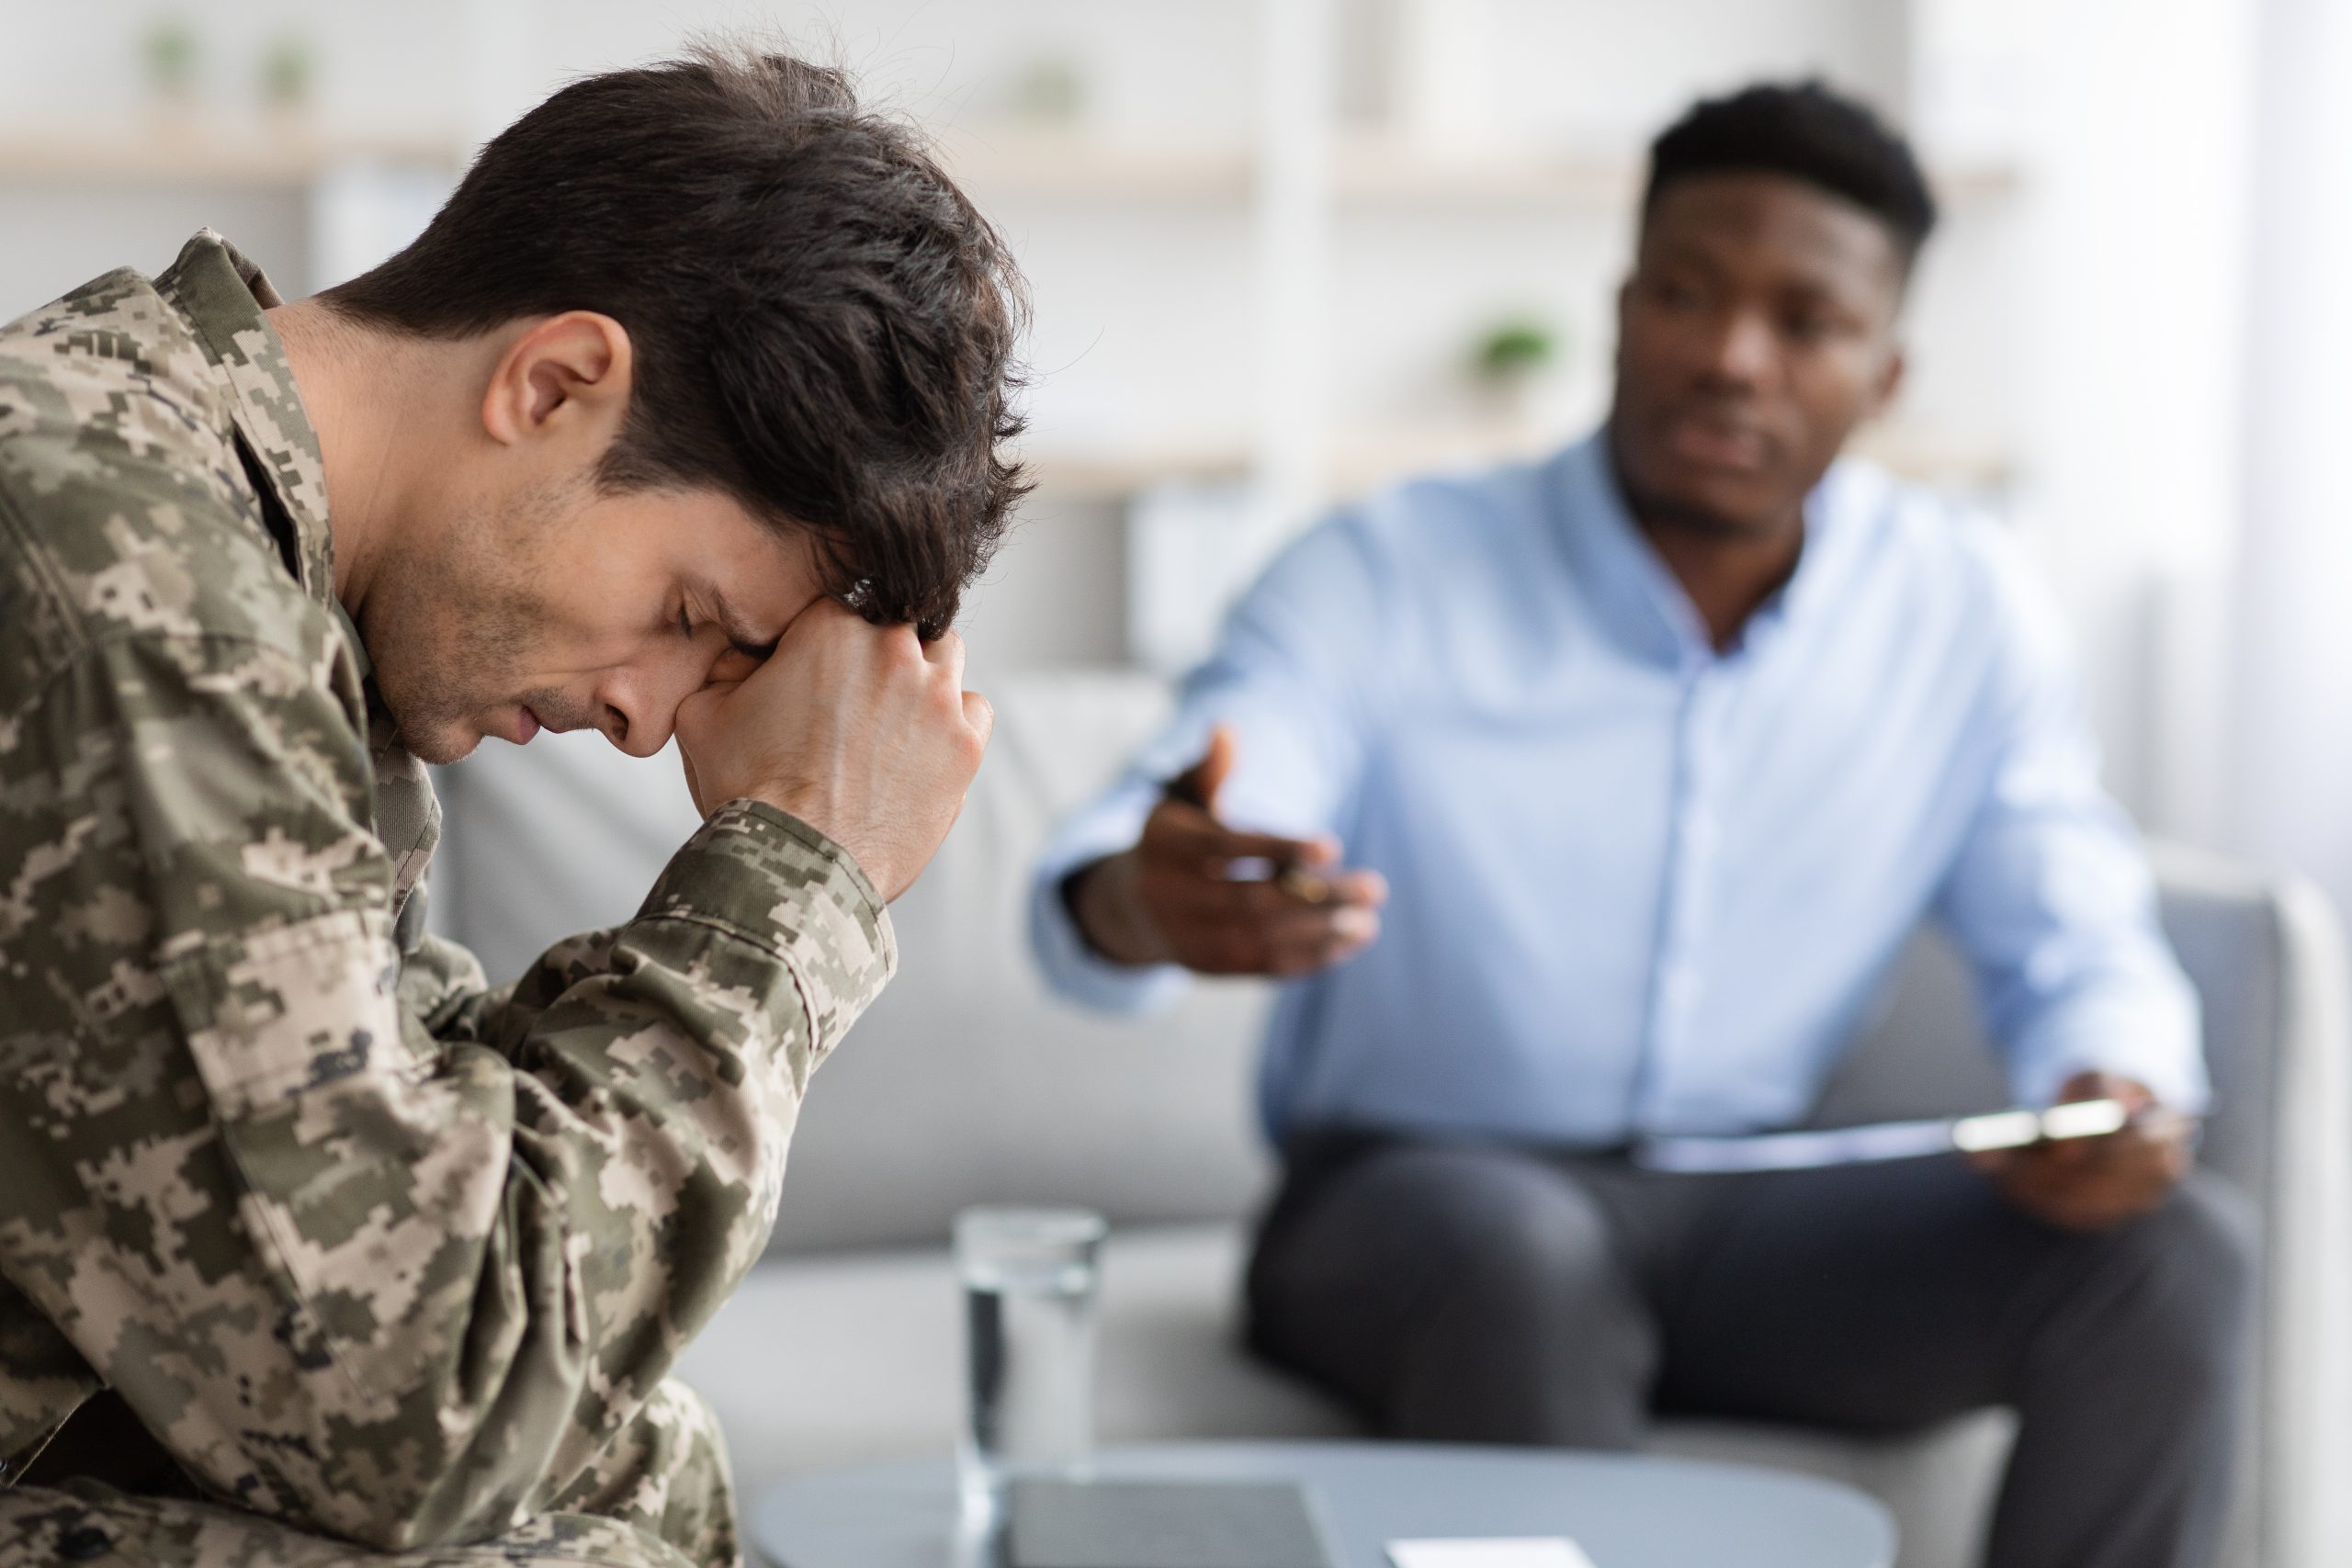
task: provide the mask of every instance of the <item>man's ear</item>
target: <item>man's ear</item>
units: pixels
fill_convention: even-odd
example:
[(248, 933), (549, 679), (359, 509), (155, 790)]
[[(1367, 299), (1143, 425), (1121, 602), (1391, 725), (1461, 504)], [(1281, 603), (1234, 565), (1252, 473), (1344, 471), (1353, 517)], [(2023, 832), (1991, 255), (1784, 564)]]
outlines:
[(493, 440), (506, 446), (549, 434), (574, 434), (593, 442), (598, 451), (616, 434), (626, 410), (633, 370), (632, 344), (625, 329), (609, 315), (574, 310), (523, 325), (499, 356), (492, 371), (481, 408), (482, 429)]
[(1876, 418), (1886, 411), (1900, 391), (1907, 373), (1907, 356), (1904, 348), (1898, 344), (1890, 352), (1887, 362), (1880, 375), (1866, 418)]

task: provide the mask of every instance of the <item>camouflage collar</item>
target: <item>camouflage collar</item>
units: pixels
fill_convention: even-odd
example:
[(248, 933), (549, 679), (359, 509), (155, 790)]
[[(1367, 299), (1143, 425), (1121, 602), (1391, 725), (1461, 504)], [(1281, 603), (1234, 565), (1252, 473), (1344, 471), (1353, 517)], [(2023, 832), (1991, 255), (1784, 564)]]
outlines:
[(317, 435), (306, 414), (283, 343), (264, 310), (284, 302), (261, 270), (212, 229), (202, 229), (187, 242), (172, 265), (155, 280), (155, 288), (186, 320), (209, 359), (220, 368), (234, 400), (231, 411), (237, 431), (297, 532), (295, 558), (302, 585), (314, 600), (334, 605), (332, 550), (322, 460)]

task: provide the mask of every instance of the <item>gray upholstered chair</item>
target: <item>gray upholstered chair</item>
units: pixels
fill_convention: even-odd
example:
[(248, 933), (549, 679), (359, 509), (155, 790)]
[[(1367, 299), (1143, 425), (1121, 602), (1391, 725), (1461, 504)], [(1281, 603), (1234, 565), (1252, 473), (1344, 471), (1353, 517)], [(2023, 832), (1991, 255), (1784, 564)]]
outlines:
[[(956, 1297), (941, 1244), (955, 1209), (982, 1200), (1071, 1200), (1103, 1209), (1117, 1224), (1107, 1262), (1100, 1423), (1104, 1438), (1339, 1435), (1349, 1422), (1317, 1395), (1246, 1359), (1233, 1333), (1245, 1223), (1269, 1174), (1248, 1110), (1261, 991), (1207, 985), (1170, 1015), (1140, 1025), (1087, 1017), (1046, 998), (1024, 954), (1022, 908), (1030, 860), (1052, 819), (1105, 776), (1161, 708), (1159, 688), (1132, 676), (1035, 678), (996, 692), (1001, 716), (991, 757), (950, 845), (897, 911), (903, 975), (818, 1077), (795, 1140), (775, 1250), (684, 1363), (722, 1415), (746, 1489), (793, 1467), (946, 1449), (957, 1402)], [(2305, 887), (2206, 858), (2165, 857), (2165, 922), (2204, 998), (2219, 1100), (2203, 1156), (2262, 1205), (2268, 1242), (2260, 1386), (2233, 1563), (2318, 1568), (2347, 1562), (2332, 1506), (2347, 1483), (2345, 1256), (2352, 1238), (2352, 1162), (2342, 942), (2325, 905)], [(547, 937), (624, 917), (694, 818), (670, 773), (630, 764), (589, 737), (500, 750), (449, 778), (449, 874), (435, 893), (443, 922), (481, 948), (493, 973), (513, 972)], [(1959, 1568), (1973, 1562), (2008, 1430), (1996, 1411), (1896, 1442), (1771, 1428), (1669, 1425), (1657, 1435), (1662, 1449), (1792, 1466), (1849, 1479), (1888, 1500), (1905, 1530), (1905, 1568)], [(1930, 937), (1909, 956), (1889, 1007), (1826, 1097), (1824, 1121), (1974, 1109), (2002, 1098), (1958, 964)]]

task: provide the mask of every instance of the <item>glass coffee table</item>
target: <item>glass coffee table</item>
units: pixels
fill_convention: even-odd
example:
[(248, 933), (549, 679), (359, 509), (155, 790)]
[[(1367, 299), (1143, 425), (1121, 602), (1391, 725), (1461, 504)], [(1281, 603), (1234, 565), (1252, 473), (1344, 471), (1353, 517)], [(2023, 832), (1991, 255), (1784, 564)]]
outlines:
[[(1757, 1468), (1640, 1456), (1464, 1446), (1326, 1442), (1218, 1443), (1122, 1446), (1098, 1455), (1096, 1472), (1106, 1476), (1213, 1480), (1294, 1480), (1314, 1497), (1336, 1568), (1386, 1568), (1385, 1546), (1391, 1540), (1476, 1536), (1569, 1536), (1600, 1568), (1890, 1568), (1896, 1535), (1887, 1512), (1861, 1493), (1826, 1481)], [(937, 1460), (805, 1472), (763, 1493), (750, 1512), (751, 1544), (775, 1568), (989, 1568), (988, 1544), (960, 1530), (954, 1464)]]

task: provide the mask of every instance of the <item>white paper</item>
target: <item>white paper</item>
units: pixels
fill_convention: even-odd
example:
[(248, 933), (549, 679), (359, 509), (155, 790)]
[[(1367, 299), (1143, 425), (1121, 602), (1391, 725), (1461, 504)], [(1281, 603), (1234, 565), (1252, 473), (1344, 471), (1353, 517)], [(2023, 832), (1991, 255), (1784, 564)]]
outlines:
[(1385, 1550), (1394, 1568), (1596, 1568), (1589, 1558), (1573, 1540), (1560, 1537), (1536, 1538), (1478, 1538), (1406, 1540), (1391, 1541)]

